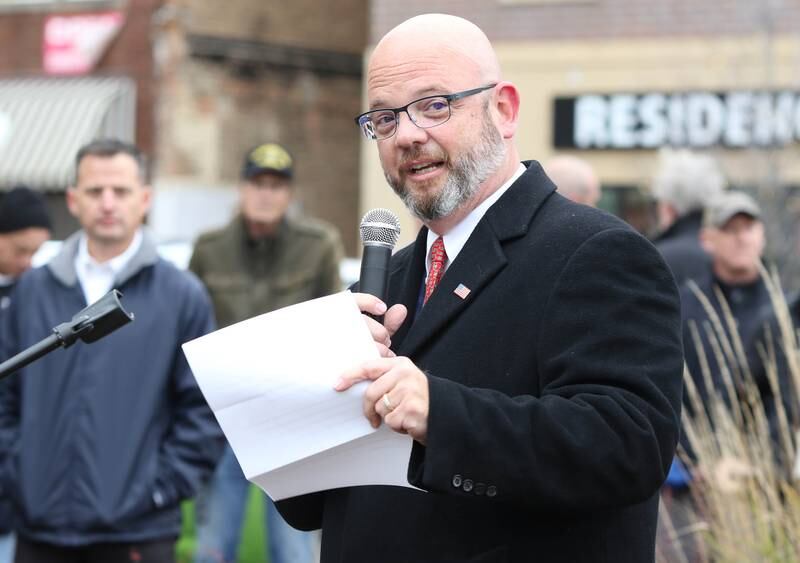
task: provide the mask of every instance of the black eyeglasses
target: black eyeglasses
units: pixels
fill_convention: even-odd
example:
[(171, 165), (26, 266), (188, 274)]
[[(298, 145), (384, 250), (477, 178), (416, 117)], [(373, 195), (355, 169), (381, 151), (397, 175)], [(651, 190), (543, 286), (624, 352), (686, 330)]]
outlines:
[(427, 96), (413, 101), (402, 107), (390, 109), (390, 108), (372, 110), (364, 113), (354, 119), (366, 138), (373, 140), (381, 140), (391, 137), (396, 132), (400, 112), (405, 112), (413, 124), (421, 128), (431, 128), (446, 122), (451, 116), (451, 102), (471, 96), (495, 87), (497, 83), (452, 94)]

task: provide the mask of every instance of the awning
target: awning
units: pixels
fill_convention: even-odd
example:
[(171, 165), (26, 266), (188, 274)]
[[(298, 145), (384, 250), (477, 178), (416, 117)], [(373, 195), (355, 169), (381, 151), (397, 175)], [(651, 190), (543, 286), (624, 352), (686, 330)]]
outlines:
[(25, 184), (35, 189), (50, 191), (62, 191), (72, 183), (74, 172), (74, 160), (79, 147), (98, 137), (113, 137), (128, 141), (134, 141), (135, 125), (135, 83), (127, 78), (30, 78), (0, 80), (0, 189), (5, 190), (16, 184)]

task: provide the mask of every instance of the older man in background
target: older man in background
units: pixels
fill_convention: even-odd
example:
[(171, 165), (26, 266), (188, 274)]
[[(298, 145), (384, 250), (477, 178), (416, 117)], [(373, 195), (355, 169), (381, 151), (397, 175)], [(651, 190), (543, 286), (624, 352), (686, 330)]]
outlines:
[[(731, 401), (746, 402), (744, 381), (750, 372), (743, 358), (733, 352), (741, 345), (745, 348), (753, 341), (764, 319), (764, 312), (770, 308), (770, 297), (765, 283), (760, 274), (760, 267), (765, 244), (765, 232), (760, 209), (755, 200), (743, 192), (730, 191), (719, 194), (710, 200), (704, 212), (698, 242), (711, 259), (695, 279), (687, 280), (681, 288), (684, 351), (687, 370), (698, 392), (700, 405), (695, 405), (687, 398), (686, 411), (698, 417), (695, 406), (707, 410), (713, 424), (718, 409), (713, 406), (720, 400), (731, 412), (739, 410)], [(664, 529), (665, 522), (660, 522), (659, 545), (664, 555), (671, 560), (684, 558), (691, 562), (703, 560), (705, 550), (697, 521), (701, 518), (690, 484), (694, 478), (686, 468), (685, 459), (676, 458), (663, 491), (663, 502), (673, 530)], [(765, 374), (755, 381), (767, 421), (774, 431), (776, 427), (776, 399)], [(696, 463), (695, 453), (685, 431), (680, 435), (684, 452)], [(678, 537), (682, 546), (675, 542), (671, 537)], [(731, 389), (735, 392), (733, 398), (727, 394)]]
[(582, 159), (571, 155), (559, 155), (546, 162), (543, 166), (546, 174), (556, 186), (560, 194), (575, 202), (593, 207), (596, 207), (601, 195), (601, 188), (599, 180), (595, 172), (589, 163)]
[(653, 180), (652, 193), (656, 200), (660, 233), (653, 242), (670, 267), (679, 287), (688, 279), (699, 279), (706, 274), (710, 265), (710, 257), (700, 244), (699, 237), (704, 207), (726, 189), (726, 181), (715, 160), (709, 156), (682, 149), (662, 151), (658, 169)]
[[(294, 179), (295, 163), (287, 149), (278, 143), (265, 143), (247, 152), (244, 158), (239, 189), (239, 212), (226, 227), (203, 235), (198, 239), (189, 267), (206, 285), (212, 297), (218, 322), (223, 327), (269, 311), (339, 291), (341, 287), (338, 267), (343, 253), (339, 233), (329, 224), (307, 217), (290, 217), (288, 212), (295, 193)], [(236, 562), (249, 485), (231, 449), (228, 445), (211, 481), (198, 500), (198, 538), (195, 563)], [(310, 563), (313, 558), (312, 535), (294, 529), (286, 523), (269, 498), (264, 496), (270, 563)]]

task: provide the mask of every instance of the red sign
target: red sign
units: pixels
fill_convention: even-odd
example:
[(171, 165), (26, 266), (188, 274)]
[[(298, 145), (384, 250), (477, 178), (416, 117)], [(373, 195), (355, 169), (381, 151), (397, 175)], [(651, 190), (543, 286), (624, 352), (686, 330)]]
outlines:
[(91, 71), (111, 41), (120, 30), (124, 22), (124, 15), (120, 12), (104, 12), (106, 13), (48, 16), (45, 21), (43, 45), (43, 66), (46, 73), (62, 75), (86, 74)]

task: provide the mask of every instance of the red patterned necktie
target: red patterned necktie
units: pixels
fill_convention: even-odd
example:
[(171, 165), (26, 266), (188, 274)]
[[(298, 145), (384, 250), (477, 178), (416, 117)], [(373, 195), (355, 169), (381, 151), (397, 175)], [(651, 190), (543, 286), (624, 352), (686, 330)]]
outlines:
[(444, 268), (447, 258), (442, 237), (438, 237), (433, 244), (430, 251), (431, 263), (425, 289), (423, 304), (426, 303), (441, 279), (444, 273)]

